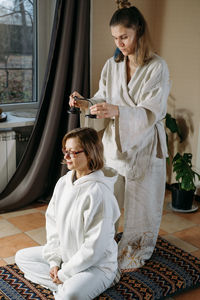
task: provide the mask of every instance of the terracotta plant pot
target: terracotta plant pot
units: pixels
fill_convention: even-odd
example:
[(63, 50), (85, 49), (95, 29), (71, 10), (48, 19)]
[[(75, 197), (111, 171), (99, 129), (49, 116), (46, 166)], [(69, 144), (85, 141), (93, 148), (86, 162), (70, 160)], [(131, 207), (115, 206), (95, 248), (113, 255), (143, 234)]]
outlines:
[(172, 201), (172, 207), (177, 209), (186, 210), (190, 210), (192, 207), (194, 195), (194, 191), (193, 190), (191, 191), (181, 190), (179, 189), (179, 185), (176, 183), (171, 185)]

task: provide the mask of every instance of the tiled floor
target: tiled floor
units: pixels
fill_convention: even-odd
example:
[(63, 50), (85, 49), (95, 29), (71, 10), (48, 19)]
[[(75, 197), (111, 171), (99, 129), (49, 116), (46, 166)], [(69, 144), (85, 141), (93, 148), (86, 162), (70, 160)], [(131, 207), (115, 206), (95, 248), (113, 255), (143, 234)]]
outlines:
[(27, 247), (41, 245), (45, 243), (45, 213), (47, 205), (39, 204), (35, 204), (24, 209), (13, 212), (8, 213), (0, 214), (0, 265), (4, 265), (8, 263), (14, 263), (14, 256), (17, 250)]
[[(14, 256), (17, 250), (27, 247), (41, 245), (45, 244), (45, 213), (47, 205), (45, 204), (34, 204), (22, 210), (8, 213), (0, 214), (0, 266), (12, 263), (14, 263)], [(199, 208), (196, 212), (190, 213), (177, 213), (172, 211), (169, 206), (171, 201), (170, 198), (170, 192), (166, 191), (165, 201), (161, 226), (159, 234), (172, 243), (200, 258), (200, 208), (200, 203), (195, 203)], [(189, 300), (187, 299), (195, 300), (200, 299), (200, 288), (197, 289), (169, 299), (184, 300)], [(119, 231), (123, 231), (123, 213), (119, 225)]]

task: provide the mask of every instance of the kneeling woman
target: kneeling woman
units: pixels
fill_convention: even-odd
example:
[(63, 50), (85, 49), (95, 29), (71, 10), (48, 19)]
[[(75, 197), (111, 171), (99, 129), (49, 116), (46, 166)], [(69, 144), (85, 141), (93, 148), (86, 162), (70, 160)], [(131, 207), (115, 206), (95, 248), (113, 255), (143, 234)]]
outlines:
[(16, 262), (19, 267), (24, 273), (26, 278), (50, 289), (54, 292), (55, 299), (92, 299), (100, 294), (110, 286), (115, 278), (117, 271), (117, 245), (114, 239), (115, 231), (115, 223), (120, 215), (118, 205), (113, 193), (116, 176), (106, 177), (102, 171), (103, 163), (103, 145), (95, 130), (90, 128), (80, 128), (69, 132), (64, 137), (62, 143), (65, 163), (70, 171), (64, 176), (60, 178), (55, 187), (53, 195), (46, 212), (46, 221), (47, 241), (46, 245), (37, 247), (28, 248), (18, 251), (16, 255)]

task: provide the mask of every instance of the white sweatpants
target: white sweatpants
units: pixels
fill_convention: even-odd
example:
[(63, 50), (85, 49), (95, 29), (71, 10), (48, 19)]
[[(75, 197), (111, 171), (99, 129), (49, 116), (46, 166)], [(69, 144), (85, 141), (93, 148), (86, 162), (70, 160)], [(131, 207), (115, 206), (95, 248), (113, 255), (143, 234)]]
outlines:
[(114, 272), (111, 279), (108, 279), (103, 271), (96, 267), (92, 267), (88, 269), (73, 276), (62, 284), (56, 285), (52, 280), (49, 274), (50, 270), (50, 266), (42, 257), (42, 250), (43, 246), (27, 248), (20, 250), (16, 253), (15, 260), (18, 266), (24, 273), (25, 278), (43, 286), (53, 291), (56, 300), (82, 300), (93, 299), (110, 287), (112, 283), (115, 278), (116, 274)]

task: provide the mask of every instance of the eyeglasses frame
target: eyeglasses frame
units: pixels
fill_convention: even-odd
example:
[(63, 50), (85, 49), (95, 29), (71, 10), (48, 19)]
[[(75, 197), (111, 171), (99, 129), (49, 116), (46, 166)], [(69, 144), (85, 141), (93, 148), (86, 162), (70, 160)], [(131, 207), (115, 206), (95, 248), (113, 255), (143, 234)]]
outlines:
[(76, 151), (67, 151), (64, 149), (62, 149), (62, 151), (64, 155), (64, 156), (72, 158), (74, 158), (80, 153), (86, 152), (84, 150)]

